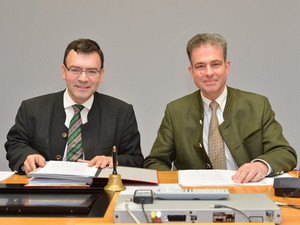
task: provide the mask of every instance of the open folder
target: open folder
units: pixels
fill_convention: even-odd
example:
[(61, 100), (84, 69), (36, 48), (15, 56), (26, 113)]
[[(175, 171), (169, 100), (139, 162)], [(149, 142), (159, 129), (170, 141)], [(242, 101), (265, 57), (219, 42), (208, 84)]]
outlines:
[[(109, 178), (109, 175), (112, 174), (112, 169), (108, 168), (108, 167), (103, 169), (94, 167), (96, 166), (89, 167), (87, 163), (76, 162), (62, 161), (47, 161), (44, 167), (40, 167), (33, 171), (28, 174), (28, 177), (33, 178), (53, 179), (64, 180), (76, 182), (80, 182), (86, 184), (92, 184), (94, 179)], [(133, 167), (118, 166), (117, 169), (118, 174), (120, 174), (122, 179), (126, 180), (149, 183), (158, 184), (158, 179), (157, 170), (148, 169)]]

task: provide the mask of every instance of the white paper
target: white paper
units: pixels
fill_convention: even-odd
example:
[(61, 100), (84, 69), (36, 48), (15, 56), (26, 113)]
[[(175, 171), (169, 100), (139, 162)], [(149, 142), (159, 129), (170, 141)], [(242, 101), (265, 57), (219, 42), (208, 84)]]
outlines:
[(14, 174), (14, 172), (10, 171), (0, 171), (0, 181), (2, 181), (6, 179)]
[(235, 171), (227, 170), (179, 170), (179, 181), (178, 183), (183, 186), (222, 186), (241, 185), (239, 184), (234, 182), (231, 178), (235, 173)]
[(267, 177), (261, 180), (262, 181), (254, 182), (244, 183), (244, 185), (251, 186), (267, 185), (273, 185), (274, 181), (275, 178), (290, 177), (294, 177), (286, 173), (276, 176), (272, 177)]
[(93, 178), (96, 173), (98, 169), (94, 166), (90, 167), (89, 168), (88, 163), (75, 162), (63, 161), (48, 161), (44, 167), (40, 167), (33, 171), (28, 174), (28, 177), (44, 178), (63, 179), (75, 180), (86, 183), (90, 184), (93, 182)]
[[(96, 166), (89, 167), (87, 163), (76, 162), (60, 161), (48, 161), (44, 167), (40, 167), (33, 171), (28, 174), (28, 177), (42, 178), (65, 179), (75, 180), (86, 183), (91, 184), (94, 177), (103, 178), (108, 178), (112, 174), (112, 170), (107, 167), (103, 169), (99, 169), (95, 167)], [(122, 179), (127, 180), (142, 182), (146, 182), (158, 184), (157, 170), (141, 168), (118, 166), (117, 170)], [(97, 174), (99, 170), (100, 174)]]
[(261, 181), (256, 182), (242, 183), (244, 184), (236, 183), (234, 182), (231, 177), (236, 173), (236, 171), (226, 170), (179, 170), (179, 183), (183, 186), (193, 187), (194, 186), (222, 186), (245, 185), (250, 186), (269, 185), (273, 185), (274, 179), (274, 178), (283, 177), (292, 177), (292, 176), (286, 173), (273, 177), (267, 177), (261, 180)]
[[(88, 166), (88, 163), (75, 162), (63, 161), (50, 161), (46, 163), (45, 167), (41, 168), (43, 167), (38, 168), (35, 172), (35, 174), (47, 174), (66, 175), (71, 175), (82, 176), (84, 177), (94, 175), (97, 171), (98, 170), (95, 166), (91, 167)], [(80, 171), (80, 174), (77, 173)]]

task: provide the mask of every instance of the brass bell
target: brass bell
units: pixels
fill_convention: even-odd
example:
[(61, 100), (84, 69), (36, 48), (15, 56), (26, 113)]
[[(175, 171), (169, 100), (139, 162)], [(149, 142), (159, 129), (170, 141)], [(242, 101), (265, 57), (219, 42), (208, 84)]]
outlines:
[(120, 174), (110, 174), (109, 177), (107, 184), (104, 188), (105, 191), (122, 191), (126, 189), (127, 188), (123, 185), (122, 180)]
[(106, 186), (104, 188), (105, 191), (122, 191), (126, 189), (127, 188), (123, 185), (122, 180), (120, 174), (117, 174), (117, 151), (116, 146), (113, 146), (112, 152), (113, 166), (113, 173), (109, 175), (109, 179)]

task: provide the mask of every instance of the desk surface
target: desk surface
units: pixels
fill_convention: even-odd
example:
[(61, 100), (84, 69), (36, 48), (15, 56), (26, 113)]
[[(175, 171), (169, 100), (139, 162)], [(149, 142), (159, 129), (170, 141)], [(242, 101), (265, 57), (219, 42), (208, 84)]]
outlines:
[[(53, 224), (58, 225), (63, 224), (67, 225), (78, 224), (94, 224), (113, 223), (113, 211), (116, 201), (118, 197), (118, 193), (114, 195), (105, 215), (103, 218), (48, 218), (34, 217), (36, 218), (28, 217), (0, 217), (0, 223), (3, 224), (26, 225), (39, 224), (48, 225)], [(246, 186), (243, 185), (239, 186), (231, 186), (227, 187), (231, 193), (265, 193), (274, 201), (286, 203), (291, 204), (300, 205), (300, 198), (290, 198), (278, 197), (274, 195), (274, 190), (272, 186)], [(295, 209), (288, 207), (284, 206), (281, 207), (282, 211), (282, 220), (281, 225), (299, 225), (300, 217), (300, 210)], [(159, 171), (158, 174), (160, 183), (178, 183), (178, 172), (168, 171)], [(24, 175), (14, 175), (9, 178), (1, 182), (0, 183), (27, 183), (28, 178)], [(259, 224), (269, 225), (274, 223), (255, 223), (255, 225), (261, 225)], [(289, 173), (292, 175), (296, 175), (296, 172), (293, 171)], [(219, 223), (223, 225), (232, 223)], [(233, 223), (238, 225), (244, 223)]]

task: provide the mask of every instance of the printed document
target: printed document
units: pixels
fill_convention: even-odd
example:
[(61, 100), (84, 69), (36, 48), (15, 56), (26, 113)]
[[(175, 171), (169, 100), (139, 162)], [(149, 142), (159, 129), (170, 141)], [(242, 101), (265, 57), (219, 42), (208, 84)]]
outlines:
[(254, 185), (256, 186), (261, 185), (273, 185), (274, 179), (274, 178), (283, 177), (292, 177), (292, 176), (286, 173), (273, 177), (267, 177), (261, 180), (262, 181), (245, 183), (242, 184), (233, 182), (232, 178), (231, 178), (236, 172), (237, 171), (225, 170), (179, 170), (179, 184), (183, 186), (189, 187), (198, 186), (222, 186), (245, 185), (249, 186)]
[[(108, 178), (112, 174), (113, 170), (107, 167), (103, 169), (94, 167), (96, 166), (89, 167), (87, 163), (63, 161), (48, 161), (44, 167), (41, 167), (29, 173), (27, 177), (35, 178), (60, 179), (78, 181), (73, 183), (78, 185), (81, 183), (92, 184), (94, 178), (97, 179)], [(152, 183), (157, 184), (158, 182), (157, 170), (148, 169), (122, 166), (117, 166), (117, 173), (120, 174), (122, 179), (127, 180), (141, 182)], [(46, 185), (51, 183), (51, 180), (30, 179), (31, 186), (40, 182), (40, 184)], [(61, 181), (63, 182), (54, 182), (58, 185), (71, 184), (72, 182)]]
[(93, 178), (98, 170), (99, 169), (94, 166), (90, 167), (89, 168), (88, 163), (82, 163), (62, 161), (48, 161), (44, 167), (40, 167), (37, 169), (33, 171), (28, 174), (28, 177), (43, 178), (62, 179), (69, 180), (73, 180), (83, 182), (89, 184), (93, 183)]
[(183, 186), (221, 186), (240, 185), (236, 183), (230, 178), (235, 174), (235, 171), (227, 170), (179, 170), (179, 179), (178, 183)]

